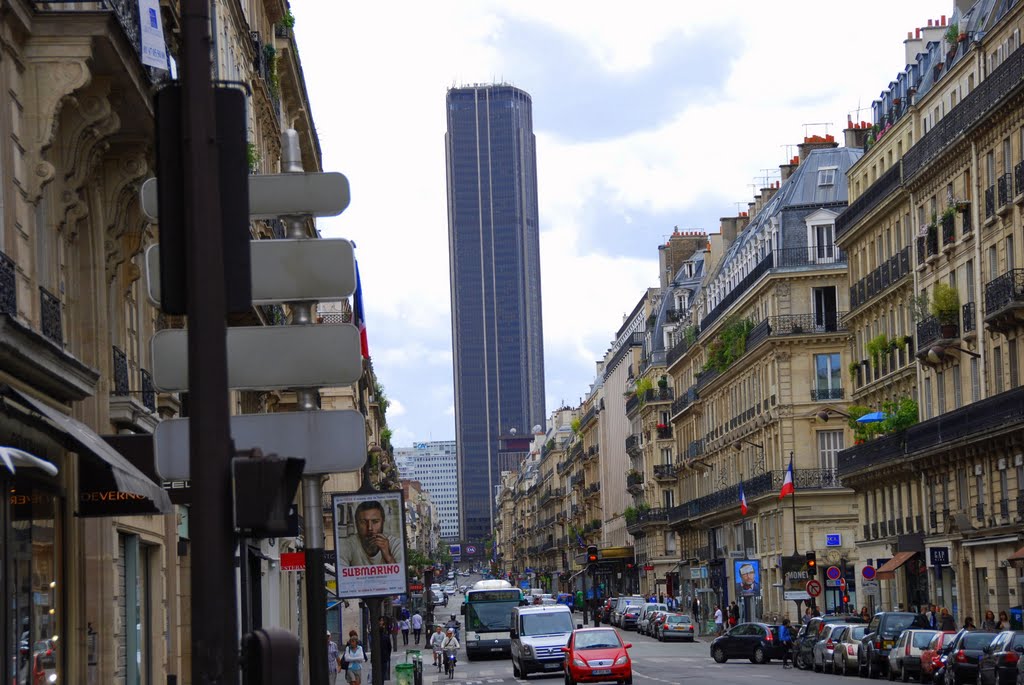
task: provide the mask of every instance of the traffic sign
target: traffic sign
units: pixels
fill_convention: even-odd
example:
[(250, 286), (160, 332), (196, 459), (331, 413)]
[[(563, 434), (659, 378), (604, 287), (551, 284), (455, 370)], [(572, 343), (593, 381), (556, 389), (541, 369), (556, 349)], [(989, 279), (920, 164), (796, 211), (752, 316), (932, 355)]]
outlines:
[[(227, 329), (228, 386), (232, 389), (275, 389), (342, 386), (357, 382), (362, 374), (359, 333), (355, 326), (348, 324), (334, 325), (311, 325), (232, 327)], [(163, 329), (152, 337), (153, 381), (157, 389), (168, 392), (179, 392), (188, 390), (188, 331), (184, 329)]]
[(864, 579), (871, 580), (875, 578), (876, 574), (876, 570), (873, 566), (869, 565), (865, 565), (862, 569), (861, 573)]
[[(355, 291), (355, 263), (352, 243), (345, 239), (279, 239), (249, 241), (250, 249), (252, 304), (262, 304), (309, 300), (323, 302), (344, 300)], [(160, 245), (153, 245), (147, 250), (146, 259), (147, 295), (152, 304), (159, 307), (161, 299), (160, 262)]]
[(473, 545), (467, 545), (465, 549), (466, 554), (471, 556), (476, 554), (477, 550), (475, 546)]
[(822, 587), (820, 582), (812, 579), (807, 582), (806, 587), (806, 593), (812, 597), (819, 597), (822, 591)]
[(831, 580), (838, 580), (842, 575), (841, 570), (836, 566), (830, 566), (826, 571), (826, 576)]
[[(304, 474), (311, 475), (353, 471), (362, 467), (366, 459), (365, 417), (357, 410), (339, 410), (335, 411), (308, 411), (242, 415), (230, 417), (231, 435), (237, 450), (259, 448), (266, 453), (305, 458)], [(157, 424), (154, 439), (155, 463), (157, 473), (164, 481), (177, 481), (190, 479), (189, 454), (189, 419), (167, 419)]]
[[(285, 216), (314, 216), (319, 217), (340, 215), (350, 202), (349, 185), (345, 175), (335, 172), (319, 173), (291, 173), (248, 176), (249, 194), (249, 217), (255, 219), (270, 219)], [(153, 178), (143, 183), (141, 190), (142, 208), (145, 215), (152, 222), (159, 222), (157, 179)]]

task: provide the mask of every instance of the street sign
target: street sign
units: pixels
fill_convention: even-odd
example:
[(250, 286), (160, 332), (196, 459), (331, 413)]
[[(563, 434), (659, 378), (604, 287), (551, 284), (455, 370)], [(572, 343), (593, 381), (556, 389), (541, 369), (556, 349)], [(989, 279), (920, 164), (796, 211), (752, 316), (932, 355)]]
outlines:
[(873, 566), (869, 565), (865, 565), (862, 569), (861, 573), (863, 578), (866, 580), (873, 580), (876, 574), (876, 570)]
[(865, 580), (860, 583), (860, 589), (865, 595), (878, 596), (880, 595), (880, 588), (878, 580)]
[[(323, 302), (344, 300), (355, 291), (355, 264), (353, 246), (347, 239), (280, 239), (250, 241), (251, 284), (253, 305), (308, 300)], [(146, 254), (146, 272), (147, 294), (152, 304), (159, 307), (161, 299), (160, 262), (160, 248), (158, 244), (150, 247)]]
[[(321, 217), (341, 214), (350, 202), (349, 185), (345, 175), (335, 172), (321, 173), (292, 173), (249, 176), (249, 216), (254, 219), (269, 219), (292, 215)], [(150, 221), (158, 223), (159, 217), (157, 196), (158, 190), (157, 179), (152, 178), (143, 183), (141, 193), (143, 212)]]
[(285, 571), (301, 571), (305, 570), (305, 552), (288, 552), (280, 554), (280, 570)]
[[(362, 467), (366, 459), (365, 417), (357, 410), (339, 410), (335, 411), (307, 411), (233, 416), (230, 420), (231, 435), (237, 450), (259, 448), (266, 453), (305, 458), (304, 474), (311, 475), (354, 471)], [(154, 439), (155, 463), (156, 471), (164, 481), (180, 481), (190, 479), (189, 456), (189, 419), (167, 419), (157, 424)]]
[(477, 550), (475, 546), (473, 545), (467, 545), (465, 549), (466, 554), (471, 556), (476, 554)]
[(819, 597), (822, 591), (822, 587), (820, 582), (812, 579), (807, 582), (806, 587), (806, 593), (812, 597)]
[(831, 580), (838, 580), (842, 576), (842, 572), (838, 567), (834, 566), (830, 566), (826, 571), (826, 576)]
[[(275, 389), (342, 386), (357, 382), (362, 374), (359, 332), (352, 324), (310, 325), (235, 327), (227, 329), (228, 386), (232, 389)], [(163, 329), (152, 337), (153, 381), (157, 389), (168, 392), (180, 392), (188, 390), (188, 331), (184, 329)]]

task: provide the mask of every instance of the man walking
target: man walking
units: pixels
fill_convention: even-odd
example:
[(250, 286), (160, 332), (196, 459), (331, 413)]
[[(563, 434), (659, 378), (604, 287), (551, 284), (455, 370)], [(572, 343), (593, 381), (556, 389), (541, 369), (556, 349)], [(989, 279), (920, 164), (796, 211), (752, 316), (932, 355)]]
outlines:
[(691, 615), (697, 627), (698, 634), (702, 634), (702, 624), (700, 612), (700, 603), (697, 597), (695, 595), (691, 604)]
[(419, 645), (423, 626), (423, 619), (418, 609), (411, 619), (411, 626), (413, 631), (414, 641), (417, 646)]
[(716, 635), (723, 635), (723, 614), (721, 608), (717, 605), (715, 605), (714, 618), (715, 627), (716, 631)]
[(338, 675), (340, 660), (340, 653), (337, 644), (332, 640), (330, 630), (327, 633), (328, 646), (327, 650), (328, 664), (328, 681), (329, 685), (335, 685)]

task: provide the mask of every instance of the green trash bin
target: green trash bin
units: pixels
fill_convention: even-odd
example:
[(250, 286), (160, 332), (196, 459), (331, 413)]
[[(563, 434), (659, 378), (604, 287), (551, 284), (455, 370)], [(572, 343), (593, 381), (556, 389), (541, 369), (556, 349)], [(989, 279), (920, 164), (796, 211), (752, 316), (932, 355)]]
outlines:
[(395, 665), (395, 673), (396, 685), (413, 685), (414, 677), (414, 665), (410, 663), (400, 663)]

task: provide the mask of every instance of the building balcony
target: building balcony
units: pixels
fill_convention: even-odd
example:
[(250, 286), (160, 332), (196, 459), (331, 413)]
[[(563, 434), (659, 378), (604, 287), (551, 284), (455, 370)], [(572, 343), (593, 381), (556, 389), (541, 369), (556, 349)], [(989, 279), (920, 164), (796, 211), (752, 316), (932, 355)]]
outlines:
[(559, 474), (563, 474), (568, 471), (572, 468), (571, 462), (565, 461), (559, 461), (556, 466), (556, 470)]
[(940, 219), (942, 247), (944, 252), (953, 249), (956, 243), (955, 218), (955, 214), (950, 215), (943, 215)]
[(1011, 208), (1013, 197), (1013, 178), (1011, 173), (1007, 173), (1000, 175), (997, 179), (998, 203), (997, 213), (1001, 216), (1005, 215)]
[(996, 208), (996, 201), (995, 186), (990, 184), (985, 191), (985, 220), (987, 224), (990, 220), (994, 220)]
[(626, 412), (627, 416), (631, 416), (641, 408), (648, 405), (672, 402), (674, 398), (674, 391), (670, 388), (659, 388), (649, 389), (640, 395), (634, 394), (630, 396), (626, 403)]
[(1015, 200), (1018, 204), (1024, 202), (1024, 159), (1015, 165), (1014, 170), (1014, 192)]
[(577, 474), (571, 477), (570, 482), (570, 486), (574, 489), (579, 488), (583, 488), (585, 485), (585, 477), (583, 473)]
[(655, 436), (657, 440), (671, 440), (673, 437), (673, 430), (671, 425), (663, 424), (659, 424), (655, 429)]
[(664, 482), (675, 482), (678, 478), (678, 474), (677, 467), (673, 464), (655, 464), (653, 467), (653, 473), (655, 481)]
[(580, 422), (580, 429), (582, 430), (590, 424), (596, 417), (598, 412), (598, 408), (596, 404), (591, 406), (585, 414), (581, 417)]
[(628, 455), (632, 457), (640, 456), (642, 453), (641, 443), (639, 434), (632, 434), (625, 439), (625, 448)]
[(931, 347), (938, 343), (951, 344), (957, 344), (960, 339), (960, 327), (958, 323), (940, 324), (936, 317), (932, 316), (920, 321), (917, 325), (916, 345), (918, 358), (924, 358)]
[(696, 386), (693, 386), (674, 400), (671, 406), (670, 413), (673, 419), (683, 412), (684, 410), (699, 399)]
[(627, 485), (627, 491), (635, 495), (642, 493), (644, 481), (644, 474), (637, 472), (632, 472), (627, 475), (626, 483)]
[[(800, 335), (819, 333), (846, 332), (847, 327), (844, 321), (847, 312), (833, 312), (818, 314), (796, 314), (775, 316), (768, 319), (768, 325), (767, 336), (777, 336)], [(748, 348), (760, 341), (755, 339), (752, 344), (748, 344)], [(754, 336), (754, 330), (748, 338), (748, 343)]]
[(989, 282), (985, 286), (985, 324), (988, 329), (997, 332), (1008, 332), (1024, 324), (1024, 269), (1019, 268), (1010, 270)]
[(648, 529), (659, 525), (663, 525), (667, 523), (670, 509), (663, 507), (640, 510), (632, 517), (627, 518), (627, 532), (635, 537), (643, 534)]
[(822, 387), (820, 388), (815, 388), (811, 390), (811, 401), (836, 401), (844, 399), (844, 391), (842, 387)]
[(844, 234), (879, 205), (887, 200), (901, 186), (901, 162), (892, 166), (873, 183), (836, 218), (835, 229), (837, 236)]
[(964, 337), (972, 336), (976, 330), (976, 311), (977, 307), (975, 302), (968, 302), (962, 305), (962, 333)]
[[(910, 250), (909, 246), (903, 249), (865, 277), (849, 288), (850, 304), (851, 310), (855, 310), (868, 302), (878, 295), (888, 291), (890, 287), (895, 285), (911, 271), (910, 260)], [(923, 261), (923, 255), (919, 258)]]
[(583, 462), (590, 462), (594, 460), (598, 457), (600, 451), (599, 446), (595, 444), (586, 449), (583, 454)]
[(600, 490), (600, 483), (592, 483), (586, 487), (583, 493), (585, 497), (590, 497), (594, 496), (598, 494)]

